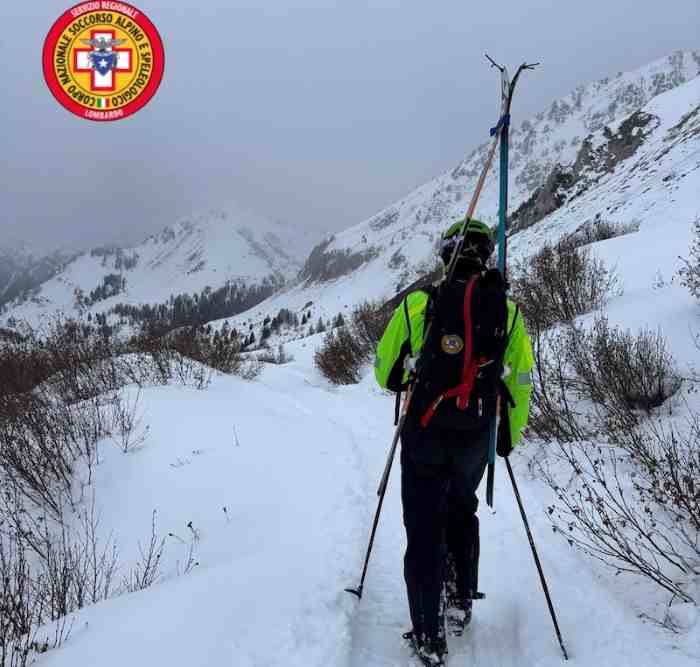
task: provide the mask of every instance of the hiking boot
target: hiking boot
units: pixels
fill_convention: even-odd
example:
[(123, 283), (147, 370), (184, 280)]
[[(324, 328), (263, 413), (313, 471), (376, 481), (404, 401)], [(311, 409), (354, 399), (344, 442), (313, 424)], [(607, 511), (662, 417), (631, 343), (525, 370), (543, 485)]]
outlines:
[(412, 629), (402, 635), (408, 646), (416, 657), (420, 659), (422, 663), (428, 667), (439, 667), (445, 664), (445, 659), (448, 652), (446, 639), (443, 633), (436, 639), (431, 640), (415, 634)]
[(472, 618), (472, 600), (467, 598), (453, 599), (446, 610), (446, 624), (449, 633), (454, 636), (462, 636), (465, 629), (469, 624)]
[(402, 637), (405, 642), (407, 647), (415, 657), (420, 657), (424, 644), (424, 639), (422, 635), (417, 635), (412, 628), (411, 630), (403, 634)]
[(422, 641), (416, 636), (412, 628), (411, 630), (403, 634), (402, 637), (405, 641), (409, 649), (410, 649), (417, 655), (422, 645)]
[(443, 637), (437, 639), (428, 639), (423, 642), (416, 654), (425, 667), (444, 667), (447, 651), (446, 641)]

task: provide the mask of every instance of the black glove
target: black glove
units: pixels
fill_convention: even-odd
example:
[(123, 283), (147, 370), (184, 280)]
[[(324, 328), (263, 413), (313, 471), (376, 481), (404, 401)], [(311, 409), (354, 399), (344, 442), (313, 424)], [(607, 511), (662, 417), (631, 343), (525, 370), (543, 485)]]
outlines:
[(508, 415), (508, 409), (504, 408), (504, 413), (501, 418), (499, 428), (497, 440), (496, 452), (500, 457), (507, 458), (513, 450), (510, 430), (510, 425)]

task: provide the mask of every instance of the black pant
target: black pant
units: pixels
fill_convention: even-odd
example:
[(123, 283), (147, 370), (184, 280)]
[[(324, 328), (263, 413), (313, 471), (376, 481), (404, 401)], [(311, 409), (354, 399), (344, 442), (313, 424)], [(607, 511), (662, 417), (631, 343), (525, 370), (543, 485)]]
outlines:
[[(404, 572), (414, 633), (436, 639), (440, 631), (440, 599), (443, 585), (446, 548), (453, 554), (457, 573), (457, 585), (459, 593), (464, 596), (476, 591), (478, 567), (478, 521), (475, 516), (478, 504), (476, 490), (483, 476), (488, 461), (489, 429), (472, 432), (430, 427), (423, 429), (415, 418), (409, 417), (401, 434), (402, 448), (401, 454), (403, 518), (407, 536), (407, 547), (404, 560)], [(474, 537), (477, 546), (474, 550)]]

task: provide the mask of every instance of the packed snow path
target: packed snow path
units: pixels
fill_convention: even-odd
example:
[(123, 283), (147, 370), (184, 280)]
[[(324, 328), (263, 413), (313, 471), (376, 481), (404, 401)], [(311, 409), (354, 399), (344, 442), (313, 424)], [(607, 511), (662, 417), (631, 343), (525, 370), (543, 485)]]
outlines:
[[(342, 589), (357, 584), (376, 501), (376, 488), (392, 433), (393, 401), (373, 387), (368, 377), (360, 386), (332, 389), (311, 370), (309, 344), (295, 350), (297, 362), (269, 369), (254, 383), (219, 376), (205, 392), (175, 386), (145, 390), (139, 408), (151, 429), (145, 444), (126, 455), (105, 441), (95, 483), (103, 531), (115, 531), (125, 563), (137, 559), (136, 542), (146, 540), (153, 510), (157, 509), (159, 531), (178, 535), (169, 539), (163, 580), (152, 588), (89, 608), (77, 615), (67, 644), (41, 657), (38, 665), (50, 667), (167, 665), (171, 667), (387, 667), (413, 664), (399, 637), (409, 627), (402, 572), (404, 542), (399, 489), (399, 467), (396, 461), (361, 604)], [(464, 637), (450, 642), (450, 664), (490, 667), (563, 665), (517, 509), (503, 468), (498, 466), (495, 514), (481, 506), (482, 544), (481, 586), (488, 598), (475, 604), (474, 621)], [(640, 620), (610, 584), (612, 577), (597, 575), (589, 563), (554, 536), (543, 518), (544, 489), (522, 472), (526, 466), (513, 458), (573, 665), (587, 666), (698, 666), (698, 656), (687, 642)], [(186, 576), (174, 575), (186, 559), (192, 541), (198, 566)], [(196, 541), (187, 533), (189, 520), (197, 534)]]

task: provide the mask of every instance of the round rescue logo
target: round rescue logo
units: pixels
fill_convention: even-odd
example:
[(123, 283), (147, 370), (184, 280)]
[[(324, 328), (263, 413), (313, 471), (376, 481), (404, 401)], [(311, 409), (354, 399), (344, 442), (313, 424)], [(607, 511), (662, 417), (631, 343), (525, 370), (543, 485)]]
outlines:
[(43, 68), (46, 81), (51, 91), (60, 104), (76, 115), (94, 121), (111, 121), (123, 119), (137, 112), (153, 98), (162, 80), (164, 68), (164, 49), (159, 33), (153, 24), (141, 11), (129, 4), (113, 0), (96, 0), (78, 4), (61, 16), (52, 27), (45, 41), (43, 52)]
[(444, 335), (441, 340), (441, 345), (443, 352), (452, 355), (460, 354), (464, 348), (464, 342), (459, 335)]

